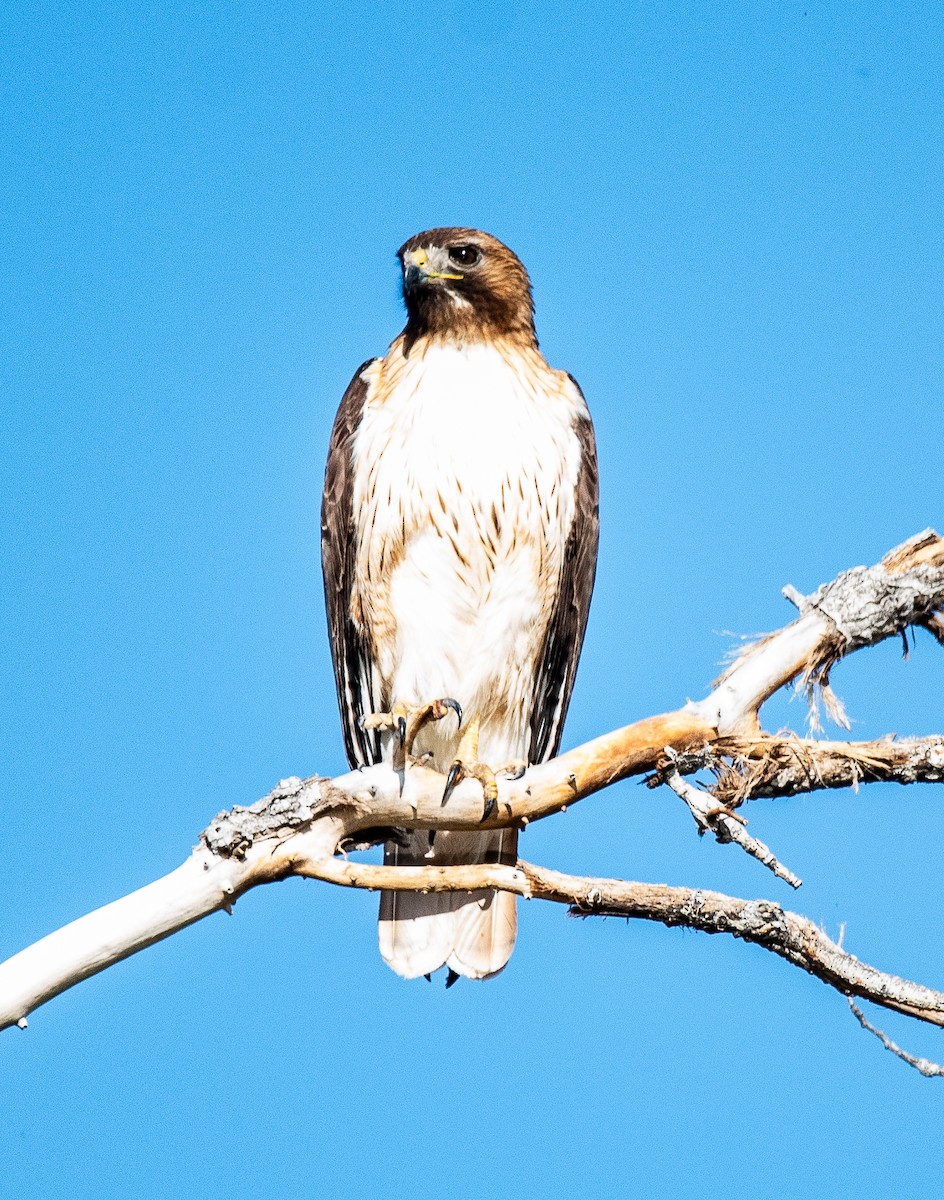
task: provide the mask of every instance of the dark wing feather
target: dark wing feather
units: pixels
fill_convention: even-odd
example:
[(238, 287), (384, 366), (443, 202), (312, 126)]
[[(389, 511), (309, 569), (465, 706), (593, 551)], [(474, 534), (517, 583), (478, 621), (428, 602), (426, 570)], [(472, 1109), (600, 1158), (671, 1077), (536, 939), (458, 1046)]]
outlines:
[(368, 360), (356, 372), (341, 401), (330, 439), (321, 516), (323, 569), (329, 636), (346, 752), (352, 767), (379, 762), (381, 757), (379, 736), (360, 729), (359, 718), (374, 710), (372, 658), (365, 633), (354, 620), (352, 609), (355, 545), (352, 447), (365, 405), (368, 386), (361, 375), (373, 360)]
[(588, 616), (595, 574), (599, 529), (599, 498), (597, 458), (592, 421), (585, 411), (578, 419), (575, 428), (581, 451), (581, 463), (576, 489), (575, 515), (568, 537), (555, 607), (548, 624), (536, 678), (531, 720), (530, 763), (543, 762), (557, 753), (572, 690)]

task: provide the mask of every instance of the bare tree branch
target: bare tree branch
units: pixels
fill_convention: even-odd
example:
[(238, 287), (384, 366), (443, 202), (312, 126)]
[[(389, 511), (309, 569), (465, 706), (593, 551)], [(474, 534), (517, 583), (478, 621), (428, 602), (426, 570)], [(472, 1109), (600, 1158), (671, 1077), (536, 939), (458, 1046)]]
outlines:
[[(722, 837), (733, 837), (791, 882), (795, 881), (767, 847), (746, 835), (729, 810), (751, 796), (780, 795), (882, 779), (942, 781), (944, 752), (941, 737), (900, 742), (826, 743), (763, 734), (758, 710), (773, 693), (796, 678), (811, 692), (828, 690), (830, 669), (842, 656), (919, 624), (944, 640), (944, 540), (928, 530), (889, 553), (876, 567), (848, 570), (807, 599), (790, 590), (801, 614), (788, 626), (743, 649), (704, 700), (625, 726), (527, 771), (520, 779), (499, 781), (498, 809), (483, 823), (480, 787), (472, 780), (462, 781), (442, 808), (443, 777), (413, 760), (399, 771), (380, 765), (331, 779), (287, 780), (250, 808), (237, 808), (217, 816), (186, 863), (163, 878), (74, 922), (0, 964), (0, 1028), (25, 1022), (28, 1012), (83, 979), (217, 910), (227, 909), (250, 888), (297, 874), (351, 887), (436, 891), (493, 888), (570, 905), (582, 915), (618, 915), (731, 934), (765, 947), (838, 989), (936, 1025), (944, 1025), (944, 994), (876, 970), (847, 954), (804, 917), (786, 912), (770, 901), (737, 899), (706, 891), (565, 875), (532, 865), (388, 868), (338, 859), (345, 847), (371, 844), (404, 829), (478, 829), (517, 825), (544, 818), (618, 780), (646, 772), (697, 798), (697, 819)], [(702, 792), (684, 783), (680, 774), (705, 766), (717, 772), (713, 811)]]
[(247, 890), (294, 874), (353, 888), (431, 891), (470, 891), (485, 887), (569, 905), (578, 915), (620, 916), (685, 926), (709, 933), (725, 933), (763, 946), (843, 992), (944, 1027), (944, 994), (872, 968), (846, 952), (806, 918), (786, 911), (772, 901), (740, 899), (705, 890), (563, 874), (520, 861), (515, 867), (493, 864), (397, 868), (347, 861), (335, 857), (339, 813), (349, 805), (349, 798), (326, 780), (285, 780), (272, 794), (248, 809), (237, 809), (216, 819), (189, 860), (168, 876), (59, 930), (0, 966), (0, 1026), (23, 1022), (27, 1012), (91, 974), (214, 911), (228, 910)]
[(869, 1022), (855, 1003), (849, 997), (848, 1002), (851, 1010), (863, 1028), (872, 1033), (881, 1041), (885, 1048), (927, 1077), (944, 1077), (944, 1067), (925, 1058), (914, 1056), (905, 1051)]

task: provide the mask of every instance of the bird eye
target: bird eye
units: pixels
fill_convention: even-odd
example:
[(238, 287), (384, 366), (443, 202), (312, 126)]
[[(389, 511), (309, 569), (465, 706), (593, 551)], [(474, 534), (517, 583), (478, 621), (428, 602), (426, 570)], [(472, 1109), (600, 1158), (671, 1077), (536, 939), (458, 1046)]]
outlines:
[(474, 266), (480, 259), (481, 255), (479, 250), (475, 246), (469, 245), (461, 245), (448, 248), (448, 256), (450, 261), (459, 266), (468, 267)]

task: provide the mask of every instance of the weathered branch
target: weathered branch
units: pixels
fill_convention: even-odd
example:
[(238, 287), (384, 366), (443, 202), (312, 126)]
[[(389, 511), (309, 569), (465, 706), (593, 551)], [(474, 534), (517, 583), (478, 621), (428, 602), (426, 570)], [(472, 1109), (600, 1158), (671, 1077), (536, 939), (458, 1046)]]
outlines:
[(722, 709), (718, 732), (722, 737), (756, 732), (748, 728), (750, 718), (772, 694), (798, 677), (807, 692), (815, 726), (817, 689), (822, 691), (829, 712), (842, 725), (844, 718), (842, 708), (828, 688), (831, 668), (842, 658), (859, 649), (902, 634), (909, 626), (920, 625), (938, 634), (944, 602), (944, 539), (929, 528), (890, 551), (875, 567), (853, 567), (806, 598), (790, 585), (783, 592), (800, 610), (800, 616), (787, 627), (746, 646), (716, 684), (703, 706), (720, 693), (733, 710), (730, 716)]
[(164, 878), (61, 929), (0, 966), (0, 1024), (24, 1023), (26, 1013), (78, 981), (212, 912), (229, 909), (249, 888), (295, 875), (368, 890), (470, 891), (485, 887), (513, 892), (523, 897), (567, 904), (580, 915), (621, 916), (690, 927), (708, 933), (727, 933), (768, 949), (841, 991), (944, 1027), (944, 994), (878, 970), (849, 955), (806, 918), (789, 912), (769, 900), (746, 900), (698, 889), (569, 875), (521, 862), (514, 867), (497, 864), (397, 868), (347, 861), (333, 855), (341, 823), (336, 820), (350, 801), (329, 782), (316, 779), (284, 781), (271, 795), (249, 809), (237, 809), (216, 819), (188, 861)]
[[(760, 944), (844, 992), (944, 1026), (944, 995), (866, 966), (843, 951), (807, 920), (764, 900), (743, 900), (691, 889), (568, 876), (522, 863), (511, 866), (389, 868), (345, 861), (335, 856), (346, 846), (372, 843), (402, 828), (473, 829), (527, 824), (556, 812), (620, 779), (664, 769), (672, 752), (677, 785), (682, 771), (709, 765), (721, 775), (713, 796), (727, 809), (751, 796), (779, 795), (881, 779), (940, 781), (944, 772), (942, 738), (847, 745), (764, 735), (758, 713), (766, 699), (793, 679), (828, 690), (830, 669), (841, 656), (919, 624), (940, 637), (944, 604), (944, 540), (930, 531), (909, 540), (872, 568), (854, 568), (806, 599), (793, 594), (801, 615), (783, 629), (744, 649), (703, 701), (625, 726), (529, 770), (518, 780), (500, 780), (498, 810), (483, 824), (480, 787), (464, 780), (442, 808), (443, 777), (414, 761), (402, 773), (381, 765), (332, 779), (286, 780), (258, 804), (219, 815), (189, 859), (170, 875), (53, 933), (0, 965), (0, 1027), (24, 1023), (28, 1013), (68, 987), (212, 912), (228, 908), (250, 888), (295, 874), (353, 887), (410, 890), (471, 890), (486, 886), (568, 904), (587, 916), (616, 914), (734, 935)], [(740, 823), (729, 814), (706, 811), (702, 815), (715, 833), (727, 838)], [(769, 865), (781, 866), (762, 843), (743, 837), (769, 855)]]
[(784, 797), (816, 790), (853, 787), (872, 782), (895, 782), (900, 784), (944, 782), (944, 736), (897, 740), (892, 736), (865, 742), (821, 741), (788, 735), (744, 740), (732, 739), (716, 741), (710, 748), (709, 761), (705, 762), (719, 777), (711, 792), (718, 802), (733, 808), (750, 799), (765, 797)]
[(486, 887), (513, 892), (523, 897), (565, 903), (579, 916), (616, 916), (654, 921), (670, 926), (684, 926), (712, 934), (724, 933), (760, 945), (850, 996), (858, 996), (895, 1011), (944, 1027), (944, 994), (875, 969), (845, 951), (807, 918), (787, 911), (769, 900), (744, 900), (705, 890), (600, 878), (572, 876), (519, 861), (516, 867), (493, 864), (476, 866), (397, 868), (331, 860), (308, 863), (302, 874), (353, 888), (441, 891), (470, 890)]

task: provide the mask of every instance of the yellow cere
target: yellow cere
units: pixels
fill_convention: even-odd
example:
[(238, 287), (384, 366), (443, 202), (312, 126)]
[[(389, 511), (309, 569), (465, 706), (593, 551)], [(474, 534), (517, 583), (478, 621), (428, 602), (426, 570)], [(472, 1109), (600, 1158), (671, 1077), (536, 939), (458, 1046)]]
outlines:
[[(407, 258), (409, 263), (414, 266), (421, 269), (425, 268), (429, 261), (429, 257), (426, 251), (422, 249), (416, 249), (408, 253)], [(463, 275), (446, 273), (435, 271), (425, 271), (426, 277), (432, 279), (461, 280)]]

